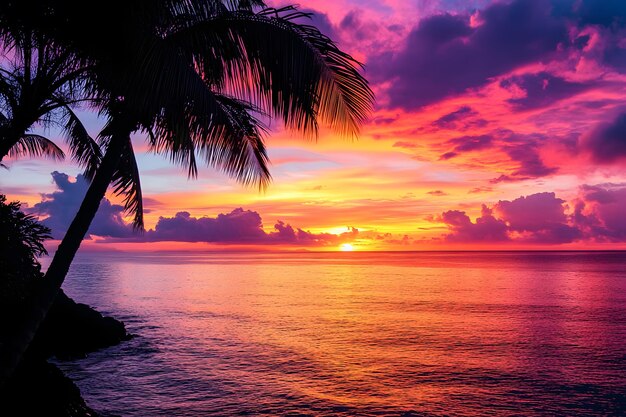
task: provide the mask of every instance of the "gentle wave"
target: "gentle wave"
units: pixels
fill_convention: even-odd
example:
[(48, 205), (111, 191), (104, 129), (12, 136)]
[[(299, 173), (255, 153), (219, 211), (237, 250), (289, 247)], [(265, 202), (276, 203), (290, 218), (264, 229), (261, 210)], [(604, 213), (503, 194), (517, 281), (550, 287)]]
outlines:
[(81, 255), (73, 267), (65, 288), (67, 294), (125, 321), (135, 339), (77, 361), (60, 364), (76, 382), (90, 405), (106, 416), (203, 416), (208, 415), (353, 416), (604, 415), (624, 415), (626, 408), (626, 319), (626, 254), (622, 252), (513, 252), (479, 253), (255, 253), (144, 254), (129, 256), (114, 254)]

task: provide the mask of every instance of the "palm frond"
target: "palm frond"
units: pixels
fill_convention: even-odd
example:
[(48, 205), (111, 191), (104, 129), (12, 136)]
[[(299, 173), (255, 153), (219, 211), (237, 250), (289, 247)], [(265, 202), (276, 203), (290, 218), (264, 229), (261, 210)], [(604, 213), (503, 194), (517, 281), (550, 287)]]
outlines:
[(64, 152), (55, 144), (50, 140), (40, 135), (34, 134), (24, 134), (17, 143), (10, 148), (8, 155), (13, 158), (17, 158), (28, 155), (32, 157), (43, 157), (55, 160), (61, 160), (65, 158)]
[(63, 128), (70, 150), (73, 160), (81, 166), (85, 168), (85, 176), (91, 180), (94, 176), (102, 157), (100, 148), (93, 138), (91, 138), (83, 124), (71, 108), (63, 104), (62, 109), (64, 113), (63, 118)]
[(0, 99), (4, 102), (2, 106), (7, 108), (12, 114), (12, 110), (18, 107), (19, 103), (18, 102), (18, 89), (16, 85), (15, 74), (0, 67)]
[(123, 196), (124, 211), (133, 216), (133, 227), (137, 230), (143, 230), (144, 226), (143, 211), (143, 201), (139, 171), (134, 152), (130, 136), (118, 137), (115, 136), (115, 130), (109, 122), (99, 136), (101, 146), (106, 150), (111, 140), (123, 140), (124, 144), (117, 167), (113, 175), (111, 182), (114, 193), (119, 196)]
[(201, 153), (207, 163), (226, 173), (245, 185), (257, 184), (261, 188), (266, 186), (270, 178), (267, 168), (267, 158), (262, 139), (262, 128), (260, 122), (250, 114), (257, 110), (253, 106), (214, 92), (192, 65), (192, 57), (179, 50), (175, 44), (157, 39), (146, 41), (144, 58), (136, 64), (152, 69), (138, 72), (145, 75), (140, 79), (133, 80), (133, 90), (139, 93), (126, 98), (124, 105), (135, 110), (135, 115), (145, 115), (144, 119), (138, 117), (144, 130), (150, 132), (153, 151), (167, 153), (173, 162), (187, 167), (189, 176), (194, 178), (197, 174), (196, 152)]
[(78, 58), (67, 48), (61, 47), (45, 37), (30, 30), (13, 32), (10, 44), (9, 57), (0, 64), (0, 108), (7, 113), (5, 120), (0, 122), (5, 133), (3, 137), (7, 147), (15, 144), (14, 156), (23, 155), (31, 148), (36, 156), (58, 157), (58, 153), (47, 143), (43, 149), (42, 141), (36, 142), (32, 140), (21, 144), (17, 143), (21, 135), (35, 124), (45, 127), (58, 123), (62, 126), (74, 161), (85, 168), (85, 173), (89, 178), (93, 177), (101, 157), (100, 149), (89, 135), (71, 107), (89, 98), (84, 93), (83, 87), (86, 82), (86, 74), (90, 67), (86, 66), (86, 61)]
[(264, 128), (259, 120), (252, 115), (257, 110), (246, 103), (233, 98), (215, 93), (206, 87), (196, 91), (195, 97), (186, 104), (184, 112), (176, 105), (165, 109), (162, 116), (156, 120), (152, 130), (152, 148), (155, 152), (168, 154), (173, 162), (188, 167), (190, 176), (194, 178), (197, 174), (196, 154), (200, 155), (207, 164), (225, 173), (245, 185), (256, 185), (263, 190), (271, 180), (268, 166), (269, 162), (263, 138)]
[(350, 136), (357, 134), (360, 126), (370, 114), (374, 97), (366, 79), (360, 73), (361, 65), (348, 54), (340, 50), (333, 41), (313, 26), (298, 24), (295, 20), (310, 17), (307, 13), (300, 12), (292, 6), (280, 9), (266, 9), (257, 13), (235, 11), (224, 12), (214, 16), (207, 16), (172, 34), (172, 40), (193, 54), (205, 79), (217, 87), (242, 99), (249, 100), (269, 113), (281, 118), (287, 126), (308, 133), (316, 133), (318, 120), (325, 122), (341, 133)]
[(271, 180), (271, 175), (269, 171), (269, 161), (263, 137), (266, 132), (264, 127), (258, 119), (253, 116), (258, 110), (246, 103), (231, 97), (217, 94), (216, 100), (220, 108), (220, 124), (216, 123), (218, 118), (214, 117), (216, 126), (204, 125), (200, 117), (196, 118), (197, 123), (193, 130), (197, 132), (195, 136), (195, 141), (198, 151), (205, 159), (208, 164), (235, 178), (244, 185), (257, 185), (261, 189), (265, 189)]
[(116, 171), (112, 180), (113, 189), (116, 194), (124, 196), (124, 205), (126, 212), (133, 214), (133, 227), (137, 230), (143, 230), (144, 226), (143, 211), (143, 201), (139, 171), (131, 141), (129, 137)]

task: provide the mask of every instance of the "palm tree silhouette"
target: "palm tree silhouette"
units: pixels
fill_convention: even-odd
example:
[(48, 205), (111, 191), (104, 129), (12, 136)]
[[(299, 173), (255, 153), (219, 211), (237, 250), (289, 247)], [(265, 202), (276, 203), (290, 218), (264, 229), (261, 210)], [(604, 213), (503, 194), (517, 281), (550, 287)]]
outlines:
[(29, 31), (5, 33), (2, 40), (5, 46), (4, 51), (7, 58), (0, 70), (0, 164), (7, 155), (14, 158), (25, 156), (45, 156), (56, 160), (65, 158), (64, 153), (56, 144), (46, 137), (29, 132), (33, 125), (55, 123), (61, 125), (74, 160), (86, 169), (87, 176), (93, 175), (101, 157), (100, 147), (90, 136), (80, 120), (73, 111), (72, 106), (87, 99), (82, 93), (88, 67), (80, 60), (76, 59), (70, 51), (50, 43), (42, 36)]
[[(106, 151), (80, 208), (55, 254), (36, 297), (33, 313), (22, 326), (23, 331), (3, 352), (3, 369), (14, 369), (54, 299), (108, 187), (112, 182), (116, 192), (125, 196), (125, 208), (134, 214), (134, 225), (139, 228), (143, 225), (140, 185), (136, 177), (122, 175), (126, 157), (132, 154), (131, 134), (144, 131), (152, 151), (168, 154), (171, 160), (186, 167), (191, 178), (197, 175), (197, 158), (233, 177), (243, 184), (265, 187), (270, 180), (261, 119), (273, 117), (282, 120), (286, 127), (316, 137), (319, 121), (345, 135), (354, 136), (371, 109), (374, 95), (359, 70), (361, 65), (313, 26), (296, 23), (309, 15), (291, 7), (278, 9), (266, 8), (261, 1), (230, 1), (140, 0), (129, 3), (115, 0), (104, 5), (93, 19), (85, 20), (84, 7), (48, 0), (57, 10), (42, 17), (31, 8), (27, 16), (57, 39), (77, 50), (94, 63), (95, 89), (101, 112), (107, 116), (107, 123), (100, 135), (101, 145)], [(0, 24), (7, 12), (0, 8)], [(62, 24), (53, 21), (60, 16)], [(117, 23), (111, 31), (111, 20)]]

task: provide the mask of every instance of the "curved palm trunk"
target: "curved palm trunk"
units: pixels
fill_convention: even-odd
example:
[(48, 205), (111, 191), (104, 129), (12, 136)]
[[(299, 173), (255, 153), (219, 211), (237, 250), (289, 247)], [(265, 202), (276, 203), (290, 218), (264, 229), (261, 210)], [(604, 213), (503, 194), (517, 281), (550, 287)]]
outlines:
[(104, 157), (79, 209), (56, 252), (52, 261), (45, 275), (32, 298), (32, 304), (16, 329), (4, 346), (0, 346), (0, 387), (4, 385), (17, 367), (22, 357), (35, 335), (39, 327), (53, 303), (72, 262), (105, 194), (120, 160), (122, 152), (129, 139), (129, 131), (127, 130), (112, 137)]

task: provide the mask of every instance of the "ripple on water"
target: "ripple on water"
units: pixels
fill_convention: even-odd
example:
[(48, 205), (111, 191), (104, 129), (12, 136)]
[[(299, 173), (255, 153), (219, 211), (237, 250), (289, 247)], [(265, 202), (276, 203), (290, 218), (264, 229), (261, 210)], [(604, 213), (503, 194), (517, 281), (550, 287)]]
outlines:
[(73, 267), (65, 289), (69, 295), (122, 319), (136, 337), (125, 343), (60, 366), (78, 383), (89, 404), (105, 416), (202, 416), (206, 415), (261, 416), (404, 416), (623, 415), (626, 408), (626, 357), (623, 346), (626, 328), (626, 254), (616, 253), (506, 253), (282, 254), (247, 254), (143, 257), (83, 256)]

